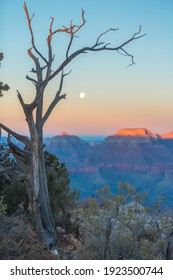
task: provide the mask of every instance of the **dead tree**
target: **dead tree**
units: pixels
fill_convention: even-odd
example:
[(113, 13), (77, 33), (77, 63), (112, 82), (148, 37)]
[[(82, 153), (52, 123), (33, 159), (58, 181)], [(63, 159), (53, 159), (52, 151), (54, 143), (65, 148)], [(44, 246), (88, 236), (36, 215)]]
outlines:
[[(53, 30), (54, 18), (51, 18), (49, 29), (49, 33), (47, 37), (47, 44), (48, 54), (46, 58), (36, 46), (33, 30), (31, 25), (34, 14), (30, 17), (26, 4), (24, 2), (24, 9), (26, 16), (31, 37), (31, 43), (32, 47), (28, 49), (28, 54), (33, 61), (34, 65), (31, 71), (33, 75), (32, 77), (28, 76), (25, 77), (35, 85), (35, 96), (30, 104), (26, 104), (20, 92), (17, 90), (17, 96), (22, 107), (29, 130), (30, 137), (23, 136), (13, 131), (1, 123), (0, 127), (9, 134), (8, 142), (15, 157), (19, 164), (27, 175), (29, 203), (29, 209), (31, 213), (33, 224), (41, 240), (49, 245), (51, 248), (56, 246), (57, 240), (54, 221), (51, 213), (48, 194), (47, 183), (45, 168), (43, 133), (43, 128), (47, 120), (55, 107), (61, 100), (66, 99), (66, 94), (62, 94), (63, 83), (65, 78), (70, 73), (65, 73), (65, 69), (68, 64), (80, 55), (90, 52), (109, 51), (114, 51), (129, 57), (131, 61), (130, 65), (134, 65), (134, 56), (125, 50), (126, 46), (134, 41), (139, 39), (146, 34), (141, 34), (141, 25), (139, 28), (128, 40), (117, 46), (111, 46), (110, 43), (106, 43), (101, 40), (106, 33), (117, 31), (119, 29), (109, 29), (98, 36), (95, 42), (92, 46), (86, 46), (71, 53), (71, 47), (76, 36), (76, 35), (85, 24), (86, 23), (84, 10), (82, 10), (82, 23), (79, 25), (75, 25), (71, 20), (69, 27), (62, 26), (62, 28)], [(53, 72), (52, 69), (53, 62), (55, 57), (52, 52), (52, 39), (56, 33), (67, 33), (69, 36), (69, 43), (65, 51), (65, 59)], [(58, 76), (59, 78), (59, 87), (45, 113), (43, 111), (44, 98), (45, 94), (45, 90), (50, 81)], [(25, 145), (24, 150), (12, 144), (10, 138), (10, 134)]]

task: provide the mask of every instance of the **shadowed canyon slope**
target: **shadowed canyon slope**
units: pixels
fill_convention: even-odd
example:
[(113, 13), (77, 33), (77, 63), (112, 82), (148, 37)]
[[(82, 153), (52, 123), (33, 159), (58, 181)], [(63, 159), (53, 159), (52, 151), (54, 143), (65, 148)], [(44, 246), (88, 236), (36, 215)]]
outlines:
[(143, 128), (139, 129), (121, 129), (115, 134), (106, 138), (100, 143), (92, 146), (78, 137), (63, 133), (63, 135), (53, 137), (47, 142), (46, 147), (48, 151), (58, 156), (62, 162), (65, 162), (68, 168), (70, 175), (72, 187), (80, 188), (82, 199), (89, 195), (95, 195), (95, 191), (106, 185), (110, 185), (115, 191), (119, 182), (131, 183), (139, 192), (148, 192), (149, 194), (150, 204), (154, 203), (159, 195), (167, 194), (168, 198), (167, 203), (171, 205), (171, 201), (173, 198), (173, 133), (169, 133), (164, 135), (157, 135), (146, 129)]

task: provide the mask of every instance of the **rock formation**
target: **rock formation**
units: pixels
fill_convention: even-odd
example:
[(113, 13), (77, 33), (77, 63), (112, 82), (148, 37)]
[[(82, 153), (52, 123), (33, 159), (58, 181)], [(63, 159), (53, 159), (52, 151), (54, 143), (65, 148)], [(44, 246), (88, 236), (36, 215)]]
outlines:
[(159, 195), (165, 194), (168, 195), (168, 204), (171, 204), (173, 197), (172, 186), (173, 188), (173, 140), (171, 134), (159, 135), (153, 133), (147, 129), (143, 128), (135, 128), (131, 129), (121, 129), (116, 134), (106, 137), (103, 142), (91, 146), (86, 142), (77, 137), (63, 133), (63, 135), (54, 137), (49, 140), (46, 146), (47, 150), (60, 158), (61, 162), (65, 162), (66, 165), (70, 174), (72, 188), (73, 187), (79, 188), (81, 192), (81, 198), (84, 198), (89, 195), (95, 196), (95, 191), (100, 188), (104, 187), (106, 185), (110, 185), (115, 191), (119, 182), (128, 182), (134, 186), (139, 192), (148, 192), (150, 197), (150, 203), (154, 203)]

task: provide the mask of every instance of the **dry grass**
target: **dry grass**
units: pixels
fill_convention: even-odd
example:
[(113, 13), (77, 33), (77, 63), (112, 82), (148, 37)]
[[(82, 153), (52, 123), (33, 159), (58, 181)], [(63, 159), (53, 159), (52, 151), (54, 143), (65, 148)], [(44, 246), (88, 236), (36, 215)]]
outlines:
[(24, 260), (26, 259), (31, 260), (36, 260), (43, 259), (41, 260), (50, 259), (58, 259), (58, 257), (54, 256), (47, 250), (47, 246), (41, 243), (38, 239), (36, 234), (33, 229), (28, 217), (21, 216), (19, 217), (0, 217), (0, 259), (9, 260), (19, 260), (17, 259)]

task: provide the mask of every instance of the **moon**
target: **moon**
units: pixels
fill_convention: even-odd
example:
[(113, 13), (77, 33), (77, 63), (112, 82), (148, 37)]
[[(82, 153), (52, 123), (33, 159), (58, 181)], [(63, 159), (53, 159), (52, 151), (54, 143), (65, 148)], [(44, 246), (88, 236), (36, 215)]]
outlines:
[(83, 99), (87, 96), (86, 95), (84, 92), (81, 92), (79, 95), (80, 98)]

